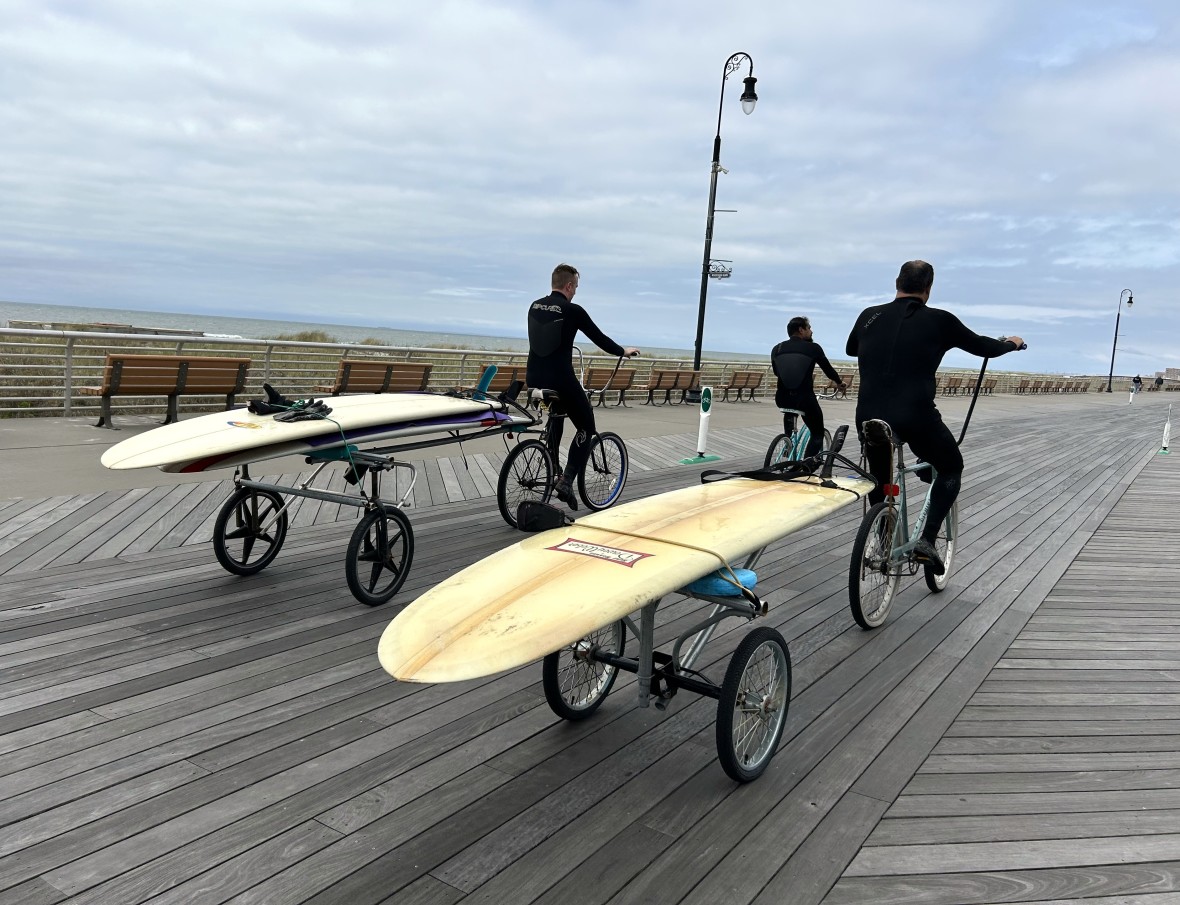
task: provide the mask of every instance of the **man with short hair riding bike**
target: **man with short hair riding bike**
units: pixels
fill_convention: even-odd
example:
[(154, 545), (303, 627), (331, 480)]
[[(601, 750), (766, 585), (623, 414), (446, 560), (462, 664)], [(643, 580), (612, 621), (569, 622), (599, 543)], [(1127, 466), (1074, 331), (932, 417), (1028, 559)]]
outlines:
[(935, 405), (936, 372), (945, 353), (954, 347), (980, 357), (995, 358), (1023, 347), (1021, 337), (994, 339), (973, 333), (948, 311), (928, 307), (934, 276), (933, 266), (917, 259), (903, 264), (897, 278), (895, 300), (886, 304), (867, 308), (860, 314), (847, 341), (846, 354), (859, 360), (860, 386), (856, 411), (856, 423), (870, 471), (879, 484), (868, 496), (871, 506), (885, 499), (881, 486), (891, 481), (890, 464), (892, 455), (888, 439), (865, 429), (866, 421), (886, 421), (900, 441), (908, 443), (915, 456), (932, 465), (937, 474), (930, 495), (930, 508), (922, 536), (914, 551), (914, 558), (929, 565), (935, 574), (942, 574), (944, 568), (935, 551), (935, 539), (958, 494), (964, 465), (959, 447)]
[[(839, 387), (843, 387), (843, 381), (828, 360), (821, 346), (813, 340), (813, 332), (807, 317), (795, 317), (787, 324), (788, 339), (777, 344), (771, 351), (772, 369), (777, 379), (775, 402), (780, 409), (795, 409), (803, 412), (803, 421), (811, 433), (803, 458), (809, 458), (819, 452), (822, 446), (824, 431), (824, 417), (814, 390), (813, 379), (814, 368), (818, 364), (825, 375)], [(784, 434), (793, 435), (796, 415), (784, 411)]]
[[(629, 357), (640, 354), (637, 348), (620, 346), (602, 332), (583, 307), (572, 302), (581, 277), (575, 267), (562, 263), (554, 269), (551, 280), (552, 294), (532, 302), (528, 315), (529, 351), (526, 374), (529, 388), (555, 390), (559, 395), (562, 407), (577, 431), (570, 448), (564, 471), (554, 487), (555, 496), (574, 510), (578, 508), (572, 482), (585, 466), (590, 452), (590, 442), (596, 431), (593, 408), (573, 368), (572, 350), (576, 334), (581, 331), (602, 350), (612, 355)], [(555, 444), (560, 442), (562, 422), (558, 420), (551, 423)]]

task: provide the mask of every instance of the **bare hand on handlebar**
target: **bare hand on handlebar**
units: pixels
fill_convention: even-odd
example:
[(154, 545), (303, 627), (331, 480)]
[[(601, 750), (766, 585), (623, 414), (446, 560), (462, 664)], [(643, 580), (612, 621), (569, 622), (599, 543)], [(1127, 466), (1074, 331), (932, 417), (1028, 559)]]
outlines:
[(1008, 336), (1006, 337), (1001, 337), (1001, 339), (1011, 342), (1015, 345), (1017, 351), (1027, 350), (1027, 345), (1020, 336)]
[(633, 347), (626, 347), (623, 354), (626, 358), (635, 357), (640, 355), (640, 349)]

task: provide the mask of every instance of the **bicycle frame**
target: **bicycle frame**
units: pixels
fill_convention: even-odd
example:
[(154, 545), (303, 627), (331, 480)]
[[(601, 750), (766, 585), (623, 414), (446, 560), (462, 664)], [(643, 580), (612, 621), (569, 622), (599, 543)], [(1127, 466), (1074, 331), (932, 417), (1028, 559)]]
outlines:
[[(928, 518), (934, 481), (937, 476), (936, 470), (928, 463), (916, 463), (906, 467), (902, 448), (895, 445), (893, 449), (894, 465), (891, 470), (895, 484), (886, 487), (886, 501), (895, 513), (889, 568), (890, 572), (909, 566), (910, 574), (916, 574), (918, 565), (910, 556), (922, 534)], [(923, 503), (911, 530), (909, 522), (908, 497), (906, 486), (906, 477), (926, 468), (931, 471), (931, 483), (924, 496)]]

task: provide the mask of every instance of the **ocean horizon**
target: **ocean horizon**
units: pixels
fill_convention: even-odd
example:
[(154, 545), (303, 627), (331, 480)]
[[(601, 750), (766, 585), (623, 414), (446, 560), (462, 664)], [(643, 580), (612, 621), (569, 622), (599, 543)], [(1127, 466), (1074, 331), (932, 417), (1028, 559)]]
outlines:
[[(211, 337), (257, 339), (273, 339), (278, 336), (321, 330), (336, 342), (360, 343), (366, 340), (377, 340), (383, 345), (433, 348), (454, 347), (487, 350), (528, 352), (527, 337), (421, 331), (384, 327), (210, 315), (62, 305), (20, 303), (0, 300), (0, 326), (9, 326), (11, 320), (48, 324), (52, 323), (121, 325), (162, 330), (199, 331)], [(691, 359), (691, 349), (644, 347), (645, 357)], [(768, 356), (745, 353), (705, 350), (706, 356), (738, 360), (760, 361)], [(588, 349), (593, 344), (583, 338), (579, 345)]]

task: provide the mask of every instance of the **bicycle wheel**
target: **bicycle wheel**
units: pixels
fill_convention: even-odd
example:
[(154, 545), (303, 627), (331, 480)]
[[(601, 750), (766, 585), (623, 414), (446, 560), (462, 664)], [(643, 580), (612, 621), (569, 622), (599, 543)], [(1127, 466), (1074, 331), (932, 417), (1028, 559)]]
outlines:
[(546, 656), (543, 661), (542, 677), (545, 696), (550, 707), (558, 717), (574, 721), (587, 718), (599, 707), (609, 692), (619, 671), (617, 667), (592, 659), (591, 653), (600, 648), (621, 657), (625, 646), (625, 624), (621, 620), (596, 631), (571, 645)]
[(781, 433), (774, 438), (767, 450), (764, 461), (764, 468), (768, 468), (775, 464), (786, 460), (793, 445), (793, 441), (791, 435)]
[(552, 493), (555, 475), (555, 467), (550, 453), (540, 441), (530, 440), (518, 444), (510, 451), (500, 471), (497, 487), (497, 501), (502, 517), (511, 527), (517, 527), (516, 512), (519, 503), (528, 500), (548, 502)]
[(346, 580), (351, 591), (358, 600), (371, 607), (387, 602), (398, 592), (407, 577), (413, 556), (413, 534), (408, 518), (396, 507), (384, 506), (366, 513), (353, 531), (348, 547), (345, 564)]
[(926, 583), (930, 591), (937, 593), (945, 589), (950, 578), (957, 537), (957, 500), (945, 519), (935, 540), (934, 546), (944, 566), (944, 572), (940, 575), (935, 575), (929, 566), (923, 566)]
[(217, 560), (227, 571), (240, 575), (251, 575), (261, 571), (276, 557), (284, 542), (288, 526), (288, 519), (281, 496), (273, 491), (239, 487), (227, 500), (219, 512), (214, 524), (213, 545)]
[(783, 731), (790, 701), (791, 685), (791, 664), (786, 642), (776, 629), (763, 626), (750, 631), (739, 645), (729, 663), (720, 693), (716, 729), (718, 755), (724, 771), (735, 781), (748, 782), (760, 776), (774, 755)]
[(583, 501), (591, 510), (600, 510), (611, 507), (620, 497), (628, 475), (629, 459), (626, 447), (621, 437), (611, 431), (596, 435), (592, 441), (588, 460), (578, 477), (578, 490)]
[(879, 627), (886, 618), (900, 579), (900, 572), (889, 564), (897, 515), (895, 508), (885, 501), (869, 508), (862, 521), (853, 544), (848, 585), (851, 611), (858, 625), (865, 629)]

